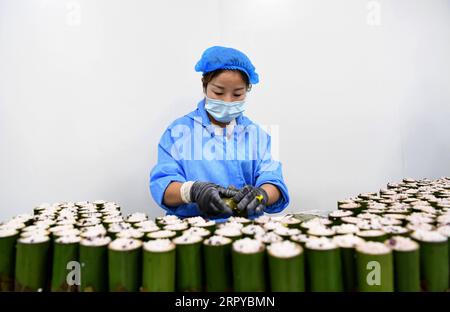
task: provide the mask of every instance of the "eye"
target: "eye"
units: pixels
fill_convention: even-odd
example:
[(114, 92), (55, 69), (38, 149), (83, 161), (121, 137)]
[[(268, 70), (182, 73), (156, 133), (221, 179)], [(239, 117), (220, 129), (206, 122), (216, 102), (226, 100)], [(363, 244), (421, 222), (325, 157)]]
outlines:
[(239, 97), (243, 95), (244, 94), (234, 94), (235, 97)]
[(223, 93), (215, 92), (213, 92), (217, 95), (223, 95)]

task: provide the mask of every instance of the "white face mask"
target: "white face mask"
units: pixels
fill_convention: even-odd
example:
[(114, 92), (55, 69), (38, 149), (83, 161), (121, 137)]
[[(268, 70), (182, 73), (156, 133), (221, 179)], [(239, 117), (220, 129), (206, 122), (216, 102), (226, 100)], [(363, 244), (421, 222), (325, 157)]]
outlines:
[(213, 99), (205, 97), (205, 108), (208, 113), (216, 120), (220, 122), (227, 123), (239, 116), (245, 111), (244, 105), (246, 100), (231, 102), (226, 102), (221, 100)]

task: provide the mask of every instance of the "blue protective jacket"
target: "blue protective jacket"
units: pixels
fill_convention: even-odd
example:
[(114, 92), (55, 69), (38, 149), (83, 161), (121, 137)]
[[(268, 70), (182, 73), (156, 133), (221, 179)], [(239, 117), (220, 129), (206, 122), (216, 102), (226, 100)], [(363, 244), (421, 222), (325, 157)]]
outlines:
[[(246, 117), (242, 115), (236, 118), (236, 125), (228, 138), (223, 135), (215, 135), (214, 128), (205, 110), (204, 99), (198, 103), (197, 109), (173, 122), (163, 133), (158, 146), (158, 160), (150, 174), (150, 191), (156, 203), (168, 213), (181, 217), (203, 216), (196, 203), (184, 204), (177, 207), (169, 207), (163, 204), (164, 192), (170, 183), (176, 181), (180, 182), (195, 181), (211, 182), (226, 187), (232, 185), (239, 189), (248, 184), (258, 187), (267, 183), (277, 186), (281, 193), (280, 199), (271, 206), (266, 207), (265, 212), (270, 213), (277, 213), (286, 208), (289, 202), (288, 190), (283, 180), (281, 163), (272, 159), (271, 152), (271, 137), (256, 124)], [(224, 219), (224, 215), (216, 217)]]

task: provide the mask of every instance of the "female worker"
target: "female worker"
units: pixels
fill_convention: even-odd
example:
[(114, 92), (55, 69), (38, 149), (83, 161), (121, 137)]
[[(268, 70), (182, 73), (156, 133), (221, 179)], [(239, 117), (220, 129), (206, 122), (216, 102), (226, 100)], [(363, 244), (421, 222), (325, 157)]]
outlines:
[(168, 213), (183, 217), (201, 216), (212, 219), (225, 218), (234, 213), (221, 198), (232, 197), (237, 204), (237, 209), (252, 218), (265, 213), (274, 213), (282, 211), (289, 203), (288, 191), (282, 177), (281, 164), (271, 158), (271, 141), (269, 135), (244, 115), (246, 96), (253, 84), (258, 83), (259, 79), (254, 67), (246, 55), (236, 49), (215, 46), (205, 50), (201, 58), (195, 67), (196, 72), (203, 72), (202, 83), (205, 96), (194, 111), (174, 121), (163, 134), (158, 145), (158, 160), (150, 175), (150, 190), (155, 201)]

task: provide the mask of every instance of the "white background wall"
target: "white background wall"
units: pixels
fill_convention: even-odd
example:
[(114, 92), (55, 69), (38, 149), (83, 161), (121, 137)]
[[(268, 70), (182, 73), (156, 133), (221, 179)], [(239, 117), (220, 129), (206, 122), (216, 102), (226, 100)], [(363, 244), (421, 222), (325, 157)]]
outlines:
[(377, 190), (391, 180), (397, 180), (405, 176), (435, 178), (450, 174), (450, 0), (340, 0), (190, 0), (127, 1), (109, 0), (0, 0), (0, 221), (21, 212), (30, 212), (34, 205), (45, 202), (103, 199), (120, 202), (126, 212), (145, 211), (154, 217), (163, 213), (153, 201), (148, 190), (149, 171), (155, 163), (158, 140), (164, 129), (172, 120), (192, 110), (202, 96), (200, 75), (192, 69), (205, 48), (217, 44), (235, 47), (247, 53), (254, 63), (262, 79), (249, 96), (247, 115), (260, 124), (279, 125), (279, 153), (292, 199), (288, 212), (313, 209), (328, 210), (335, 208), (335, 201), (362, 192)]

